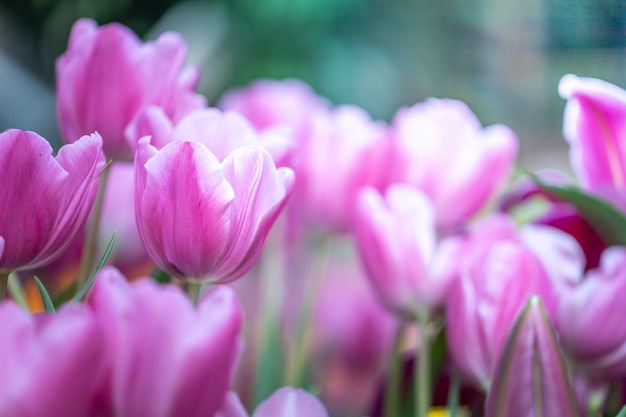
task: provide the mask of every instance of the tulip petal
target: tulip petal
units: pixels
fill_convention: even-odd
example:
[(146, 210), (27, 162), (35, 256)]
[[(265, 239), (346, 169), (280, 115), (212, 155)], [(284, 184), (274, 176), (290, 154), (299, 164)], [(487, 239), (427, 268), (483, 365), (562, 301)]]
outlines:
[(230, 390), (226, 395), (222, 404), (220, 408), (214, 416), (215, 417), (249, 417), (249, 415), (244, 407), (241, 402), (236, 392)]
[(290, 387), (283, 387), (274, 393), (257, 407), (252, 417), (327, 417), (328, 413), (322, 403), (315, 397), (303, 390)]
[(488, 396), (486, 412), (486, 417), (578, 416), (579, 412), (572, 388), (569, 373), (547, 313), (540, 298), (531, 297), (511, 328), (506, 345), (498, 361), (494, 380)]

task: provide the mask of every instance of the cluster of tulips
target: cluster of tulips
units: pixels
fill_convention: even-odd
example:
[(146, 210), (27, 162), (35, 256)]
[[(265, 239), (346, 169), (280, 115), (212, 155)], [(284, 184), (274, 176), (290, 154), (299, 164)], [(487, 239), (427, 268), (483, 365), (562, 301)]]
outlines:
[(626, 395), (626, 181), (626, 91), (603, 81), (566, 75), (558, 88), (567, 103), (563, 125), (575, 178), (550, 169), (513, 178), (519, 142), (514, 132), (502, 124), (484, 128), (466, 104), (453, 99), (432, 99), (398, 110), (390, 123), (375, 121), (358, 106), (332, 104), (298, 80), (260, 81), (225, 94), (216, 107), (195, 91), (200, 74), (196, 67), (186, 67), (187, 45), (177, 33), (167, 33), (144, 43), (125, 26), (82, 19), (74, 23), (67, 50), (56, 62), (58, 121), (66, 143), (54, 157), (50, 144), (35, 132), (7, 130), (0, 137), (0, 417), (216, 417), (435, 416), (615, 416), (620, 410)]

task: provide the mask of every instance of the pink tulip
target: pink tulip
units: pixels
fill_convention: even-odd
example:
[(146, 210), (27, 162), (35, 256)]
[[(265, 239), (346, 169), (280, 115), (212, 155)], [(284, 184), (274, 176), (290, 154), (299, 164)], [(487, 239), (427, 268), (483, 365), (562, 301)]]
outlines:
[(519, 233), (509, 218), (502, 216), (495, 216), (477, 223), (468, 235), (448, 239), (447, 262), (443, 259), (441, 263), (451, 265), (448, 272), (454, 276), (448, 295), (446, 308), (448, 344), (452, 357), (461, 370), (479, 386), (488, 387), (493, 377), (495, 362), (501, 353), (506, 336), (516, 316), (529, 297), (537, 295), (543, 299), (550, 317), (554, 317), (556, 308), (556, 294), (568, 285), (573, 276), (582, 270), (582, 254), (572, 237), (551, 228), (539, 226), (528, 226)]
[(311, 114), (306, 124), (297, 135), (293, 158), (293, 166), (296, 173), (296, 187), (292, 204), (293, 214), (308, 224), (321, 227), (328, 231), (339, 232), (347, 232), (352, 225), (357, 193), (367, 185), (381, 190), (386, 184), (386, 174), (389, 169), (387, 132), (385, 124), (372, 121), (367, 113), (358, 107), (350, 106), (343, 106), (330, 111), (321, 111)]
[(308, 119), (309, 115), (319, 110), (328, 108), (328, 103), (314, 92), (308, 85), (298, 80), (293, 79), (280, 81), (272, 80), (259, 80), (244, 88), (227, 92), (220, 102), (220, 107), (226, 110), (238, 112), (244, 116), (259, 130), (279, 125), (286, 126), (296, 130)]
[(102, 140), (98, 134), (82, 137), (73, 144), (62, 147), (55, 158), (51, 155), (52, 149), (47, 141), (35, 133), (16, 130), (9, 130), (0, 134), (0, 182), (4, 190), (4, 199), (0, 205), (0, 247), (0, 271), (35, 268), (51, 262), (63, 252), (83, 225), (91, 209), (98, 182), (98, 177), (104, 165), (102, 153)]
[(251, 417), (328, 417), (328, 414), (322, 403), (316, 398), (302, 389), (297, 389), (290, 387), (283, 387), (275, 392), (267, 399), (258, 406)]
[(83, 417), (88, 414), (89, 406), (104, 375), (104, 367), (102, 361), (105, 351), (103, 332), (90, 311), (82, 305), (72, 304), (61, 309), (55, 314), (44, 314), (32, 315), (10, 301), (0, 303), (0, 390), (0, 417), (27, 417), (50, 416)]
[(158, 149), (175, 140), (184, 140), (200, 142), (206, 146), (221, 161), (236, 149), (247, 145), (260, 146), (266, 149), (272, 156), (278, 166), (284, 165), (289, 151), (292, 146), (291, 137), (278, 131), (272, 130), (257, 133), (253, 126), (242, 116), (233, 112), (224, 112), (211, 108), (197, 110), (188, 114), (175, 124), (168, 118), (162, 108), (154, 106), (149, 106), (139, 113), (126, 130), (126, 136), (132, 149), (142, 136), (152, 136), (151, 144)]
[(195, 309), (181, 289), (171, 285), (162, 286), (148, 279), (129, 284), (117, 270), (107, 267), (99, 275), (88, 303), (105, 330), (109, 372), (91, 415), (124, 417), (145, 416), (175, 416), (198, 417), (211, 416), (219, 409), (227, 392), (238, 348), (238, 335), (242, 322), (241, 308), (232, 290), (224, 285), (201, 297)]
[(169, 116), (176, 120), (194, 108), (205, 107), (205, 99), (192, 94), (199, 78), (199, 72), (195, 69), (183, 71), (187, 48), (182, 38), (176, 33), (165, 33), (155, 41), (143, 43), (134, 33), (124, 26), (114, 23), (98, 27), (94, 20), (80, 19), (73, 26), (67, 50), (56, 62), (57, 93), (57, 111), (62, 132), (66, 141), (71, 143), (84, 134), (98, 131), (104, 139), (104, 151), (108, 158), (132, 160), (133, 154), (126, 141), (123, 132), (127, 125), (144, 106), (152, 104), (161, 106)]
[(564, 135), (570, 146), (570, 163), (585, 189), (602, 192), (605, 188), (614, 188), (624, 191), (626, 187), (626, 143), (623, 138), (626, 127), (626, 93), (623, 89), (602, 80), (590, 78), (579, 78), (571, 74), (563, 77), (559, 85), (559, 93), (563, 98), (568, 100), (564, 116)]
[(471, 110), (463, 102), (447, 99), (430, 99), (413, 107), (399, 109), (392, 122), (392, 134), (395, 139), (398, 154), (396, 163), (388, 168), (394, 170), (394, 181), (408, 183), (418, 187), (431, 199), (435, 208), (437, 225), (443, 229), (452, 228), (469, 220), (489, 201), (497, 190), (507, 181), (514, 164), (518, 148), (517, 136), (507, 127), (500, 124), (483, 128)]
[(619, 247), (611, 247), (603, 253), (599, 268), (588, 272), (585, 278), (580, 281), (577, 286), (563, 293), (560, 298), (557, 320), (559, 327), (560, 339), (564, 349), (581, 371), (597, 379), (604, 379), (626, 377), (626, 326), (624, 320), (626, 310), (623, 295), (626, 290), (626, 249)]
[(414, 320), (420, 312), (429, 311), (442, 306), (449, 282), (446, 276), (439, 276), (435, 259), (437, 246), (435, 224), (435, 213), (431, 203), (421, 191), (406, 185), (393, 185), (387, 189), (385, 196), (371, 188), (367, 188), (359, 194), (354, 226), (355, 238), (367, 275), (383, 305), (395, 313)]
[(506, 347), (498, 361), (494, 380), (488, 396), (485, 417), (491, 417), (567, 416), (574, 417), (580, 415), (573, 391), (568, 369), (546, 310), (538, 297), (531, 297), (511, 328), (508, 335)]
[(239, 148), (221, 163), (202, 143), (181, 141), (173, 142), (158, 150), (150, 145), (147, 138), (139, 142), (136, 160), (136, 218), (141, 237), (149, 254), (162, 269), (175, 276), (221, 282), (237, 279), (248, 271), (257, 259), (269, 230), (285, 204), (293, 185), (293, 172), (287, 168), (276, 168), (270, 156), (266, 151), (252, 147)]

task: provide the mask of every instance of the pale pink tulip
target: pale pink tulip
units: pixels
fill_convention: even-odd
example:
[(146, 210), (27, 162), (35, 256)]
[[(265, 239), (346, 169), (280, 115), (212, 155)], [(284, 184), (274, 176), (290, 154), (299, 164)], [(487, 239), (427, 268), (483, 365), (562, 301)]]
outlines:
[(570, 146), (570, 163), (582, 184), (588, 190), (601, 192), (608, 188), (615, 188), (626, 192), (626, 91), (605, 81), (592, 78), (580, 78), (570, 74), (563, 77), (559, 85), (559, 93), (563, 98), (568, 100), (564, 116), (564, 135)]
[(359, 194), (354, 226), (355, 239), (368, 277), (383, 304), (393, 312), (409, 319), (415, 319), (420, 312), (429, 312), (441, 306), (449, 284), (449, 276), (440, 276), (437, 271), (436, 251), (437, 247), (435, 217), (435, 213), (431, 203), (423, 193), (413, 187), (397, 184), (388, 188), (384, 196), (374, 189), (367, 188)]
[(196, 308), (180, 289), (172, 285), (160, 285), (148, 279), (129, 284), (115, 268), (106, 267), (99, 275), (88, 303), (105, 330), (108, 374), (90, 415), (123, 417), (146, 416), (172, 417), (176, 416), (197, 417), (212, 416), (221, 406), (227, 392), (238, 348), (238, 336), (242, 322), (242, 311), (233, 291), (225, 286), (219, 287), (201, 297)]
[(103, 168), (102, 140), (98, 134), (83, 137), (72, 144), (61, 148), (56, 157), (52, 157), (52, 148), (46, 140), (35, 133), (16, 130), (9, 130), (0, 134), (0, 182), (4, 190), (0, 211), (0, 247), (0, 271), (35, 268), (49, 263), (62, 254), (82, 227), (91, 209), (100, 173)]
[(258, 406), (251, 417), (328, 417), (328, 414), (323, 404), (317, 398), (303, 390), (290, 387), (283, 387), (275, 392), (267, 399)]
[(177, 277), (220, 282), (231, 281), (245, 274), (257, 260), (269, 230), (284, 206), (293, 186), (293, 172), (287, 168), (276, 168), (270, 155), (262, 149), (251, 147), (240, 148), (228, 156), (222, 163), (202, 144), (195, 142), (175, 141), (158, 150), (151, 146), (147, 138), (140, 141), (136, 159), (136, 218), (141, 237), (149, 254), (162, 269)]
[(68, 50), (56, 61), (57, 99), (57, 112), (64, 139), (71, 144), (82, 135), (98, 131), (104, 139), (104, 151), (108, 158), (132, 160), (133, 154), (124, 137), (124, 130), (128, 124), (144, 106), (152, 104), (163, 107), (168, 116), (176, 120), (191, 110), (206, 106), (205, 100), (193, 93), (199, 78), (199, 71), (193, 68), (185, 71), (183, 67), (187, 56), (187, 48), (181, 36), (175, 33), (164, 33), (154, 41), (144, 43), (128, 28), (115, 22), (100, 27), (91, 19), (80, 19), (73, 26), (69, 41)]
[(478, 213), (508, 179), (517, 155), (518, 143), (515, 133), (505, 126), (497, 125), (483, 128), (474, 114), (463, 102), (449, 99), (429, 99), (410, 108), (401, 108), (394, 117), (391, 128), (397, 150), (397, 158), (389, 169), (393, 170), (393, 181), (409, 183), (421, 189), (431, 200), (435, 208), (437, 224), (444, 229), (452, 228), (466, 222)]
[(6, 301), (0, 305), (0, 417), (25, 417), (52, 416), (83, 417), (89, 414), (89, 407), (104, 376), (103, 358), (105, 353), (104, 336), (101, 328), (89, 309), (82, 305), (72, 304), (61, 309), (55, 314), (44, 313), (33, 315), (10, 301)]
[[(557, 293), (571, 283), (572, 275), (581, 271), (584, 260), (582, 253), (572, 237), (553, 228), (543, 226), (530, 226), (518, 233), (512, 220), (503, 216), (495, 216), (477, 223), (468, 235), (447, 239), (449, 272), (453, 276), (453, 281), (448, 294), (446, 307), (448, 344), (452, 357), (461, 370), (479, 386), (488, 387), (492, 379), (496, 360), (501, 354), (506, 336), (513, 321), (530, 296), (539, 295), (544, 301), (550, 317), (555, 317)], [(542, 251), (544, 255), (538, 256), (537, 251)]]

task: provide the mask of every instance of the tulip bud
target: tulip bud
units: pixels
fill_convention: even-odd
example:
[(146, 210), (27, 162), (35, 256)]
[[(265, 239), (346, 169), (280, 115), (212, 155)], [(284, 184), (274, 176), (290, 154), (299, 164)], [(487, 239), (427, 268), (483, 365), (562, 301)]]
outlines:
[(266, 400), (257, 407), (252, 417), (328, 417), (328, 413), (322, 403), (312, 395), (301, 389), (297, 389), (290, 387), (283, 387), (276, 391)]

